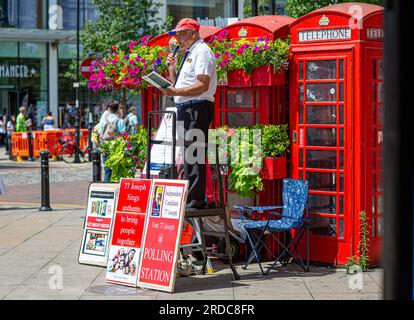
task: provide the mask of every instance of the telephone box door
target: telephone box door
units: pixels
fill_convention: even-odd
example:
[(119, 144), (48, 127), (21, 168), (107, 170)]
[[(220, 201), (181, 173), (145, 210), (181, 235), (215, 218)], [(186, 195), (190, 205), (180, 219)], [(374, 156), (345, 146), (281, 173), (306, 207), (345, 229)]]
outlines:
[(294, 178), (305, 179), (309, 181), (309, 212), (311, 220), (310, 259), (322, 262), (333, 263), (346, 263), (346, 258), (351, 256), (352, 230), (353, 223), (352, 208), (351, 182), (352, 172), (352, 115), (351, 85), (352, 75), (352, 50), (342, 52), (328, 52), (321, 54), (296, 54), (294, 58), (294, 76), (292, 88), (291, 127), (293, 132), (292, 155), (292, 172)]

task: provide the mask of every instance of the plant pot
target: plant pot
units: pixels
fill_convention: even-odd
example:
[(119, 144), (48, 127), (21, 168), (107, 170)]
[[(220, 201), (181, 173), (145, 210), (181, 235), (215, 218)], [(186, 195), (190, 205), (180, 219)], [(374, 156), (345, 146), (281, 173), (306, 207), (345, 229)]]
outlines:
[(251, 85), (251, 75), (246, 73), (242, 70), (235, 70), (228, 72), (227, 77), (228, 86), (235, 87), (250, 87)]
[(285, 74), (284, 70), (280, 70), (280, 71), (276, 73), (273, 71), (273, 67), (271, 65), (267, 65), (265, 66), (261, 66), (255, 69), (252, 73), (251, 79), (252, 83), (252, 86), (270, 86), (281, 85), (285, 84)]
[(261, 178), (265, 180), (272, 180), (281, 179), (286, 177), (286, 157), (277, 157), (275, 158), (264, 158), (263, 161), (263, 166), (260, 173)]

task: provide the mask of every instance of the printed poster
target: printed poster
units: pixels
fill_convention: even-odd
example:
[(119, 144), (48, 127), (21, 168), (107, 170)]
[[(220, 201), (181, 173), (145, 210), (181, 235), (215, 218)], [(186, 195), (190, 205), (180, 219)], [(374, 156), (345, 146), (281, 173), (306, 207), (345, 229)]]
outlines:
[(184, 180), (168, 180), (154, 179), (151, 194), (151, 198), (146, 221), (140, 261), (138, 272), (137, 286), (171, 292), (173, 292), (175, 283), (177, 262), (182, 228), (185, 212), (185, 204), (187, 199), (188, 185), (188, 181)]
[(140, 253), (142, 236), (145, 223), (146, 214), (152, 181), (145, 179), (121, 179), (119, 187), (120, 188), (113, 230), (113, 234), (110, 248), (108, 261), (107, 265), (106, 280), (108, 282), (135, 287), (137, 280), (138, 260)]
[(118, 184), (98, 183), (93, 183), (89, 186), (88, 195), (88, 201), (82, 242), (79, 255), (79, 263), (101, 266), (106, 266), (113, 218), (116, 204), (118, 189)]

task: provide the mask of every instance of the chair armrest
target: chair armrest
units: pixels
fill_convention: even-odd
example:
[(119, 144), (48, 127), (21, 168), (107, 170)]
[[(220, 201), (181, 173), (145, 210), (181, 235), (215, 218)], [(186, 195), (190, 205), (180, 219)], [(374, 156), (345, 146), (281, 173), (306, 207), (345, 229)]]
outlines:
[(278, 209), (284, 208), (284, 206), (246, 206), (244, 207), (248, 210), (256, 211), (260, 213), (264, 213), (262, 212), (267, 211)]
[(294, 217), (287, 216), (282, 214), (280, 214), (276, 212), (270, 212), (270, 213), (272, 216), (283, 217), (288, 219), (300, 221), (301, 220), (305, 220), (303, 221), (308, 222), (306, 221), (311, 219), (307, 219), (304, 216), (303, 219), (299, 219)]

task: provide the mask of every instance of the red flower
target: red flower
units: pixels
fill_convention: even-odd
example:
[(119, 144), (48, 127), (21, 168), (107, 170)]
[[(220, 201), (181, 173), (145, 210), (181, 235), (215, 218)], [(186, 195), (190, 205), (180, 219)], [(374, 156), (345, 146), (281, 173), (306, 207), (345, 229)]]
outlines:
[(113, 45), (112, 48), (113, 51), (116, 51), (117, 49), (116, 45)]

